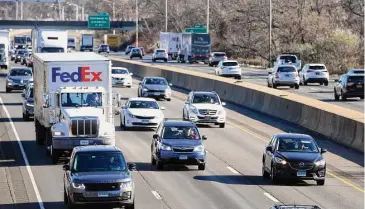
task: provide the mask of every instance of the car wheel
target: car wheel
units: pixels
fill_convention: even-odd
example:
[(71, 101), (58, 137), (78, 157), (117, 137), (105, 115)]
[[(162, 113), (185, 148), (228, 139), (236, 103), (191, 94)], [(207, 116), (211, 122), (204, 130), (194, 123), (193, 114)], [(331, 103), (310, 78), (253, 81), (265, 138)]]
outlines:
[(199, 170), (205, 170), (205, 163), (201, 163), (203, 164), (199, 164), (198, 167)]
[(329, 82), (327, 81), (325, 81), (324, 84), (326, 86), (328, 86)]
[(219, 126), (220, 128), (224, 128), (225, 127), (225, 123), (220, 123)]
[(124, 130), (128, 130), (128, 127), (126, 125), (125, 118), (124, 116), (123, 123), (123, 128)]
[(341, 97), (342, 101), (346, 101), (347, 99), (348, 98), (344, 95), (343, 94), (342, 90), (341, 93)]
[(363, 101), (364, 97), (365, 96), (360, 96), (360, 100), (361, 98)]
[(135, 205), (134, 202), (131, 204), (125, 205), (125, 207), (123, 208), (128, 209), (135, 209)]
[(303, 79), (304, 85), (308, 85), (308, 82), (304, 80), (306, 79), (303, 77)]
[(67, 194), (65, 188), (64, 190), (64, 204), (67, 205), (69, 203)]
[(157, 170), (163, 170), (163, 163), (160, 161), (156, 160), (156, 166)]
[(165, 59), (164, 58), (164, 62), (167, 62), (169, 60)]
[(156, 165), (156, 161), (151, 153), (151, 163), (152, 165)]
[(321, 82), (318, 84), (322, 85), (325, 83)]
[(24, 121), (29, 121), (29, 117), (30, 118), (28, 114), (27, 113), (23, 113), (23, 117)]
[(334, 92), (334, 97), (337, 102), (339, 99), (339, 94), (338, 96), (335, 89)]
[(171, 98), (167, 98), (167, 101), (171, 101)]
[(267, 81), (267, 87), (271, 88), (271, 84), (270, 86), (269, 81)]
[(133, 86), (128, 86), (126, 87), (131, 88)]
[(272, 83), (273, 88), (276, 89), (277, 89), (277, 85), (274, 83)]
[(268, 179), (270, 176), (270, 175), (266, 170), (264, 165), (264, 161), (263, 163), (262, 168), (262, 175), (264, 179)]
[(321, 186), (325, 184), (325, 180), (318, 180), (316, 181), (317, 185)]
[(156, 62), (156, 60), (154, 59), (152, 59), (152, 62)]
[(270, 176), (272, 183), (276, 183), (277, 181), (277, 179), (275, 175), (274, 174), (274, 169), (272, 165), (271, 168)]
[(295, 84), (295, 89), (299, 89), (299, 84)]

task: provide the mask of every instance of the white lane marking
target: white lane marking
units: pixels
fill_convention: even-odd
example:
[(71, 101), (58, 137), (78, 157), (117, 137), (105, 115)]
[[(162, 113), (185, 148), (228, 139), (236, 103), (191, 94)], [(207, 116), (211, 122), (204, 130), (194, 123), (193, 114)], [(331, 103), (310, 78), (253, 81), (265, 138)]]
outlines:
[(11, 126), (13, 130), (15, 136), (18, 143), (18, 145), (21, 151), (22, 156), (26, 166), (25, 166), (28, 172), (32, 185), (34, 189), (39, 206), (40, 209), (45, 209), (44, 205), (42, 200), (37, 186), (35, 181), (34, 176), (31, 170), (28, 159), (25, 152), (21, 142), (18, 134), (16, 130), (13, 122), (7, 109), (3, 103), (1, 96), (0, 98), (0, 102), (5, 112)]
[(264, 192), (264, 195), (268, 197), (270, 199), (276, 203), (279, 203), (279, 201), (274, 197), (270, 194), (266, 192)]
[(156, 199), (161, 200), (162, 198), (158, 192), (156, 191), (151, 191), (153, 195), (154, 195)]
[(239, 172), (232, 168), (233, 167), (227, 166), (227, 169), (231, 171), (231, 172), (235, 174), (239, 174)]

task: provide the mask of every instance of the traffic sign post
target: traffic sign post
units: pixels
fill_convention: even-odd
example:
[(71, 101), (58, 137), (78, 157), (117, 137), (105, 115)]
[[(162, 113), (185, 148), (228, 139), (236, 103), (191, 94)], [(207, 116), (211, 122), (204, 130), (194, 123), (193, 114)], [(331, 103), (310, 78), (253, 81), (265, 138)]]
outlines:
[(108, 14), (109, 13), (100, 13), (97, 15), (89, 15), (88, 18), (88, 28), (93, 29), (109, 29), (110, 27), (110, 18)]

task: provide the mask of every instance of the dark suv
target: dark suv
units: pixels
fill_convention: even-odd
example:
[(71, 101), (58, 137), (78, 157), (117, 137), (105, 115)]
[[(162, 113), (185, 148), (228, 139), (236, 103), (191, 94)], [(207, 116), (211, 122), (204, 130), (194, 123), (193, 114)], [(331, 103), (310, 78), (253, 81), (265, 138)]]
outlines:
[(74, 208), (77, 206), (91, 204), (106, 204), (110, 206), (120, 207), (123, 206), (127, 209), (134, 209), (135, 186), (130, 171), (135, 169), (135, 164), (131, 163), (127, 163), (121, 151), (116, 146), (107, 146), (95, 145), (93, 146), (86, 146), (74, 148), (70, 159), (69, 164), (63, 166), (65, 171), (64, 178), (64, 203), (68, 205), (69, 208)]
[(206, 151), (203, 144), (202, 140), (206, 140), (208, 138), (205, 136), (201, 136), (195, 124), (191, 122), (185, 121), (165, 121), (160, 124), (156, 132), (153, 136), (151, 147), (151, 163), (157, 167), (157, 169), (162, 170), (165, 164), (198, 165), (198, 170), (205, 170), (206, 158)]
[(335, 100), (339, 100), (340, 98), (345, 101), (347, 98), (354, 97), (360, 97), (360, 99), (364, 99), (364, 70), (352, 70), (347, 73), (341, 76), (340, 79), (334, 81), (336, 82), (334, 86), (334, 94)]
[(269, 144), (265, 148), (262, 160), (262, 174), (264, 178), (271, 177), (271, 180), (275, 183), (277, 179), (281, 178), (290, 179), (315, 180), (318, 185), (324, 185), (326, 172), (326, 162), (322, 155), (328, 150), (319, 148), (314, 139), (310, 135), (287, 133), (283, 133), (281, 134), (277, 134), (273, 136)]

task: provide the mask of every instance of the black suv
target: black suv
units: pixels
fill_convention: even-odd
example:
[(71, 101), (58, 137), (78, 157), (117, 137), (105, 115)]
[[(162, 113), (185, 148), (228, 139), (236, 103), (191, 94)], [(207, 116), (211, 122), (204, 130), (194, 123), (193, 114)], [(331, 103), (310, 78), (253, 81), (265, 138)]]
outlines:
[(275, 183), (277, 179), (281, 178), (290, 179), (315, 180), (318, 185), (324, 185), (326, 172), (326, 162), (322, 155), (328, 150), (319, 148), (314, 139), (310, 135), (287, 133), (280, 134), (277, 134), (273, 136), (270, 142), (265, 148), (262, 160), (262, 174), (264, 178), (270, 178)]
[(206, 158), (206, 151), (203, 144), (202, 140), (206, 140), (208, 138), (205, 136), (200, 136), (198, 129), (194, 123), (186, 121), (175, 121), (171, 120), (169, 121), (165, 121), (160, 124), (156, 132), (153, 136), (151, 147), (151, 161), (152, 165), (156, 165), (157, 169), (162, 170), (164, 164), (198, 165), (198, 170), (205, 170)]
[(347, 98), (354, 97), (360, 97), (360, 99), (364, 99), (364, 70), (350, 70), (349, 72), (341, 76), (339, 80), (335, 80), (334, 93), (335, 100), (339, 100), (341, 98), (344, 102)]
[(64, 178), (64, 203), (68, 205), (69, 208), (74, 208), (78, 206), (89, 204), (106, 204), (112, 206), (119, 207), (123, 206), (127, 209), (134, 209), (135, 186), (130, 171), (135, 169), (135, 164), (131, 163), (127, 163), (121, 151), (116, 146), (106, 146), (96, 145), (94, 146), (86, 146), (74, 148), (70, 159), (69, 164), (62, 166), (65, 171)]

